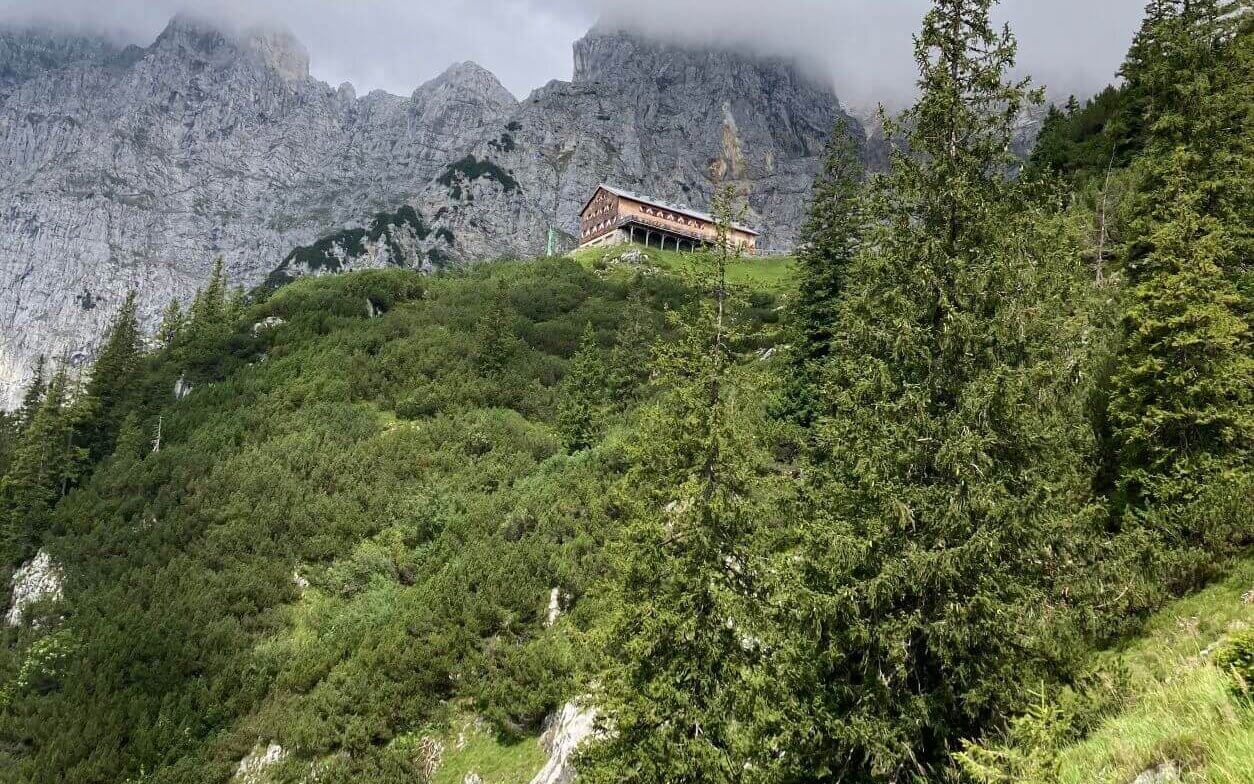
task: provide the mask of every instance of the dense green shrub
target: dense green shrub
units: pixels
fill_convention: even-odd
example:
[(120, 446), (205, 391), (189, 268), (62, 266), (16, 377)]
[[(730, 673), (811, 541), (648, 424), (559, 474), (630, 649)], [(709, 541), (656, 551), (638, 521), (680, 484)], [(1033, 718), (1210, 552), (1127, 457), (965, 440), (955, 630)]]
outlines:
[(1215, 664), (1232, 676), (1236, 693), (1254, 699), (1254, 629), (1245, 629), (1234, 634), (1215, 654)]
[(455, 199), (460, 199), (462, 194), (462, 182), (471, 182), (485, 178), (495, 181), (502, 186), (506, 193), (522, 190), (519, 183), (511, 174), (489, 159), (480, 160), (473, 155), (468, 156), (452, 164), (437, 178), (437, 182), (449, 188), (451, 196)]

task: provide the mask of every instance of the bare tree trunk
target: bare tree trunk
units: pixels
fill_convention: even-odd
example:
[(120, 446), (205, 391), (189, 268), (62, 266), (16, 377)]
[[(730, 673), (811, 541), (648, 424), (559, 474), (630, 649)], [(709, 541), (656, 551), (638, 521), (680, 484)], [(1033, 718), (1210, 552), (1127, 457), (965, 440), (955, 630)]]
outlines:
[(1104, 284), (1104, 256), (1107, 237), (1107, 202), (1115, 154), (1113, 150), (1107, 167), (1099, 205), (1099, 234), (1096, 261), (1096, 282), (1099, 286)]
[[(950, 54), (949, 73), (951, 81), (952, 101), (950, 111), (948, 137), (948, 154), (951, 166), (957, 167), (959, 146), (957, 114), (962, 101), (962, 96), (959, 84), (961, 77), (959, 53), (965, 50), (962, 40), (962, 15), (960, 6), (955, 4), (950, 22)], [(948, 248), (951, 254), (955, 251), (958, 235), (957, 198), (951, 194), (949, 208), (949, 225)]]

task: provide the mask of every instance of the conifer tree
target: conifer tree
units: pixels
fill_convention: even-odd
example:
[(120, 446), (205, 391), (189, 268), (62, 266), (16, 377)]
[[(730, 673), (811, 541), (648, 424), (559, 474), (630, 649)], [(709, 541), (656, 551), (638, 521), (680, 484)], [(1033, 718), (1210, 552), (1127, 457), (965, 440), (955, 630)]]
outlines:
[(1129, 288), (1123, 315), (1125, 342), (1115, 370), (1110, 416), (1120, 450), (1120, 500), (1131, 521), (1147, 524), (1165, 547), (1226, 540), (1246, 523), (1220, 511), (1225, 504), (1196, 504), (1214, 494), (1251, 493), (1250, 458), (1254, 435), (1254, 349), (1250, 319), (1252, 311), (1250, 254), (1254, 247), (1254, 205), (1249, 184), (1254, 181), (1254, 146), (1249, 127), (1249, 107), (1254, 104), (1254, 56), (1249, 17), (1233, 16), (1229, 5), (1211, 0), (1196, 0), (1167, 10), (1153, 20), (1154, 50), (1137, 59), (1138, 81), (1147, 110), (1146, 151), (1133, 169), (1137, 176), (1136, 211), (1125, 260)]
[(228, 312), (227, 303), (227, 282), (222, 258), (218, 257), (215, 261), (211, 271), (210, 278), (205, 288), (198, 292), (192, 306), (191, 318), (194, 326), (203, 327), (209, 325), (215, 325), (225, 320)]
[(37, 411), (20, 437), (13, 454), (8, 472), (0, 481), (0, 523), (3, 527), (3, 556), (11, 561), (28, 556), (38, 545), (47, 525), (47, 517), (52, 507), (78, 478), (86, 459), (86, 450), (75, 442), (76, 418), (71, 399), (69, 379), (63, 367), (53, 375)]
[(797, 299), (794, 308), (794, 341), (785, 372), (785, 389), (778, 412), (802, 425), (808, 425), (817, 411), (816, 390), (818, 367), (830, 352), (835, 308), (852, 258), (858, 249), (862, 232), (859, 199), (864, 170), (860, 157), (860, 146), (847, 122), (841, 121), (829, 140), (824, 166), (814, 184), (809, 216), (802, 232), (802, 248), (798, 256), (799, 280)]
[(140, 417), (133, 411), (127, 414), (120, 427), (118, 433), (113, 458), (125, 461), (135, 461), (142, 460), (145, 455), (153, 450), (153, 444), (147, 432), (142, 428)]
[(221, 258), (215, 260), (207, 285), (197, 292), (189, 309), (182, 321), (174, 346), (184, 376), (194, 382), (219, 376), (229, 353), (227, 345), (234, 328), (236, 316), (228, 300), (228, 283), (223, 266), (223, 262)]
[(1165, 26), (1178, 15), (1183, 0), (1149, 0), (1146, 6), (1141, 26), (1134, 38), (1119, 74), (1125, 81), (1125, 100), (1122, 108), (1112, 120), (1112, 138), (1119, 143), (1115, 150), (1119, 164), (1127, 164), (1140, 147), (1155, 112), (1155, 104), (1148, 70), (1161, 59), (1165, 51), (1164, 40)]
[(27, 427), (33, 419), (41, 404), (47, 389), (46, 370), (46, 358), (41, 355), (37, 358), (34, 375), (24, 394), (22, 403), (18, 410), (17, 423), (20, 430)]
[(973, 736), (1019, 701), (1022, 684), (1054, 666), (1048, 597), (1072, 529), (1078, 525), (1089, 479), (1080, 459), (1091, 440), (1082, 409), (1083, 327), (1084, 281), (1075, 233), (1043, 211), (1033, 182), (1006, 180), (1012, 131), (1028, 93), (1026, 83), (1005, 81), (1015, 57), (1014, 38), (989, 24), (990, 0), (935, 0), (916, 42), (921, 97), (902, 122), (888, 124), (894, 135), (910, 130), (887, 175), (872, 184), (867, 205), (867, 235), (850, 268), (831, 331), (833, 342), (823, 390), (827, 412), (818, 422), (811, 508), (799, 515), (798, 541), (774, 572), (785, 576), (777, 606), (792, 642), (774, 657), (778, 681), (793, 685), (775, 704), (797, 714), (780, 723), (791, 781), (899, 781), (934, 777), (960, 738)]
[(481, 372), (487, 375), (499, 374), (508, 364), (519, 348), (520, 342), (513, 325), (513, 312), (505, 285), (502, 281), (495, 292), (491, 305), (476, 325), (473, 350), (473, 357)]
[(225, 313), (227, 320), (233, 322), (243, 317), (248, 305), (248, 295), (242, 286), (237, 286), (231, 292), (226, 302)]
[(606, 364), (607, 386), (610, 392), (610, 404), (620, 411), (624, 411), (639, 398), (648, 381), (656, 336), (656, 330), (639, 292), (634, 292), (629, 299), (626, 315), (616, 333), (614, 346), (610, 351)]
[[(1235, 489), (1238, 471), (1248, 474), (1254, 438), (1254, 339), (1245, 316), (1249, 307), (1223, 269), (1232, 263), (1235, 241), (1220, 221), (1199, 211), (1202, 194), (1181, 171), (1174, 180), (1175, 188), (1161, 193), (1171, 209), (1147, 239), (1154, 249), (1143, 259), (1123, 317), (1127, 338), (1115, 376), (1112, 418), (1121, 444), (1121, 483), (1125, 502), (1135, 509), (1156, 506), (1165, 525), (1173, 525), (1168, 507), (1194, 501), (1207, 484), (1221, 482)], [(1165, 532), (1174, 541), (1199, 540), (1205, 531), (1178, 530)]]
[(84, 443), (93, 459), (100, 459), (112, 452), (114, 438), (127, 412), (133, 404), (143, 352), (143, 336), (138, 322), (136, 293), (132, 290), (126, 297), (106, 335), (87, 384), (85, 406), (91, 406), (93, 412)]
[(163, 312), (161, 322), (156, 336), (158, 345), (167, 349), (171, 348), (179, 338), (185, 325), (185, 315), (178, 300), (173, 297)]
[(0, 411), (0, 478), (7, 473), (12, 453), (17, 441), (20, 431), (16, 414), (5, 411)]
[(1070, 116), (1055, 105), (1051, 104), (1043, 121), (1035, 144), (1029, 158), (1029, 166), (1037, 170), (1056, 166), (1057, 162), (1070, 160)]
[(660, 347), (655, 369), (662, 396), (646, 413), (644, 425), (630, 449), (632, 463), (620, 502), (627, 516), (625, 540), (613, 553), (612, 610), (602, 637), (608, 664), (598, 691), (597, 707), (609, 731), (593, 744), (579, 768), (581, 780), (597, 784), (670, 784), (676, 782), (743, 782), (749, 773), (746, 766), (758, 753), (745, 730), (752, 711), (753, 674), (757, 657), (754, 604), (748, 600), (754, 579), (746, 546), (757, 519), (754, 465), (761, 458), (735, 378), (734, 325), (724, 268), (733, 251), (726, 230), (735, 219), (732, 194), (724, 189), (714, 201), (720, 236), (701, 287), (705, 294), (684, 318), (676, 318), (676, 337)]
[(602, 431), (609, 406), (609, 396), (606, 367), (602, 359), (603, 352), (592, 325), (588, 324), (582, 336), (580, 348), (572, 359), (570, 367), (559, 388), (556, 418), (559, 430), (568, 449), (576, 451), (588, 448), (594, 444)]

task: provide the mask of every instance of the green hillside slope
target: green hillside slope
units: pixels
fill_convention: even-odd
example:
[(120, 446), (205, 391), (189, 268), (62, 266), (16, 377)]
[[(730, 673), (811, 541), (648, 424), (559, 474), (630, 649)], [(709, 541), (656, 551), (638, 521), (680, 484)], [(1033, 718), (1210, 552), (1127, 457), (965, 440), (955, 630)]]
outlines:
[[(319, 764), (328, 780), (412, 781), (424, 759), (412, 745), (427, 736), (440, 739), (469, 710), (487, 720), (475, 738), (480, 754), (505, 756), (507, 767), (537, 767), (541, 755), (532, 738), (544, 716), (572, 695), (579, 660), (569, 636), (585, 623), (582, 596), (601, 568), (601, 548), (615, 512), (610, 488), (624, 459), (613, 438), (644, 391), (640, 361), (618, 343), (620, 327), (632, 323), (636, 341), (652, 340), (662, 328), (661, 313), (686, 299), (684, 286), (668, 276), (601, 276), (565, 259), (489, 266), (468, 274), (426, 278), (405, 271), (372, 271), (296, 282), (220, 329), (188, 337), (181, 347), (156, 353), (143, 368), (138, 423), (119, 437), (118, 452), (55, 510), (41, 541), (66, 574), (65, 599), (46, 608), (43, 625), (1, 631), (0, 682), (8, 684), (0, 729), (0, 780), (34, 782), (224, 782), (258, 742), (295, 750), (276, 771), (297, 777)], [(605, 446), (570, 455), (554, 425), (556, 389), (587, 325), (629, 387), (615, 409)], [(567, 612), (553, 630), (542, 624), (553, 587)], [(180, 377), (193, 388), (181, 401), (171, 395)], [(448, 748), (449, 764), (476, 751)], [(160, 420), (160, 451), (148, 446)], [(765, 306), (754, 323), (775, 318)]]
[[(1254, 13), (1230, 0), (1153, 1), (1112, 95), (1052, 116), (1053, 152), (1011, 179), (1019, 118), (1034, 96), (1015, 74), (1014, 35), (992, 22), (993, 0), (933, 0), (917, 37), (918, 101), (886, 129), (894, 152), (884, 173), (867, 179), (848, 127), (832, 135), (796, 259), (730, 259), (726, 242), (696, 256), (623, 248), (527, 262), (504, 261), (428, 278), (400, 270), (366, 271), (233, 296), (219, 266), (185, 313), (173, 302), (152, 345), (127, 298), (88, 372), (49, 363), (15, 413), (0, 415), (0, 580), (11, 588), (0, 628), (0, 782), (91, 784), (530, 784), (539, 765), (567, 784), (573, 758), (581, 784), (1174, 784), (1251, 784), (1254, 553), (1254, 211), (1254, 77)], [(725, 184), (710, 206), (723, 235), (742, 210), (739, 184)]]

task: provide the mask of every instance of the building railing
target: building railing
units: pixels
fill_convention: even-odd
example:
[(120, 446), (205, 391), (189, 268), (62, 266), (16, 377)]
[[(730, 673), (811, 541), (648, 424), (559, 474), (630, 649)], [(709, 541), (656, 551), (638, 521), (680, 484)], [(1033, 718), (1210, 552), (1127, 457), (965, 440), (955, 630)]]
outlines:
[(638, 215), (620, 216), (586, 239), (590, 240), (631, 223), (634, 223), (678, 235), (688, 239), (707, 242), (713, 242), (714, 238), (708, 233), (686, 227), (682, 227), (664, 220)]
[[(632, 215), (617, 218), (598, 231), (581, 240), (582, 244), (591, 242), (611, 232), (634, 223), (646, 229), (654, 229), (667, 234), (708, 245), (714, 244), (714, 238), (702, 232), (681, 229), (664, 221), (649, 218), (646, 216)], [(740, 254), (746, 257), (763, 258), (778, 257), (791, 255), (792, 250), (760, 249), (744, 249)]]
[(622, 217), (615, 221), (615, 229), (631, 223), (635, 223), (646, 227), (653, 228), (693, 240), (707, 242), (712, 240), (703, 232), (686, 228), (682, 228), (664, 221), (637, 215)]

